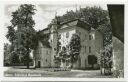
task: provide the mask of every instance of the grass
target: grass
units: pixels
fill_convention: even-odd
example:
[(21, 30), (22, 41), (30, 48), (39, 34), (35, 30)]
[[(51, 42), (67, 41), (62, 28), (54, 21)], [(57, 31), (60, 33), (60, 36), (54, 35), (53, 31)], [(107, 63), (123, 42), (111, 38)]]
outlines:
[[(49, 69), (46, 68), (42, 69), (44, 68), (36, 69), (22, 69), (10, 68), (12, 69), (8, 69), (8, 70), (4, 72), (7, 74), (11, 73), (12, 74), (36, 74), (41, 76), (42, 77), (68, 77), (83, 78), (112, 78), (112, 76), (108, 76), (102, 75), (100, 74), (100, 70), (74, 70), (68, 71), (70, 70), (66, 71), (49, 71), (53, 69)], [(47, 69), (47, 71), (45, 70)]]

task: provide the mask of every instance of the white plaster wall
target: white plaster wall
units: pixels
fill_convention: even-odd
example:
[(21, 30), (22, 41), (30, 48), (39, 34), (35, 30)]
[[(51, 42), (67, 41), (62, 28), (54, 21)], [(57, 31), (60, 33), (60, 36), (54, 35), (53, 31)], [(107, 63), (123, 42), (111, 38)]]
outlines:
[[(61, 37), (61, 39), (59, 41), (61, 42), (61, 46), (65, 46), (66, 48), (66, 44), (67, 46), (70, 42), (72, 36), (76, 31), (75, 32), (75, 27), (70, 28), (66, 27), (68, 28), (64, 28), (60, 30), (59, 29), (59, 33)], [(69, 36), (70, 37), (66, 38), (66, 33), (69, 32)]]
[[(77, 66), (81, 68), (84, 68), (88, 66), (88, 58), (87, 60), (88, 52), (88, 44), (89, 46), (88, 42), (89, 38), (88, 39), (89, 31), (80, 27), (77, 27), (76, 32), (78, 34), (79, 34), (81, 42), (81, 46), (80, 59), (81, 62), (77, 63), (78, 65)], [(85, 47), (86, 47), (86, 48), (85, 49)], [(80, 64), (82, 65), (79, 65)]]
[[(51, 67), (51, 49), (49, 48), (44, 47), (41, 42), (39, 42), (38, 47), (36, 50), (34, 54), (35, 58), (35, 63), (37, 68), (38, 66), (38, 61), (42, 62), (41, 63), (41, 67)], [(46, 62), (46, 60), (47, 60), (47, 61)]]
[(44, 67), (50, 67), (51, 65), (51, 49), (47, 48), (42, 48), (41, 53), (41, 66)]
[(101, 54), (100, 56), (100, 51), (103, 50), (103, 36), (100, 32), (96, 31), (95, 34), (95, 55), (96, 55), (98, 59), (97, 63), (100, 64), (100, 60), (101, 56), (100, 58)]

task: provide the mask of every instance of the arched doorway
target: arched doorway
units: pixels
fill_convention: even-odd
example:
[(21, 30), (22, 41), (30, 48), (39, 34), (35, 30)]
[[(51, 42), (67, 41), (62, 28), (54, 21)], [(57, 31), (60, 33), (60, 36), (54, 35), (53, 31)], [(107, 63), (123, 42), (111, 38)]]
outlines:
[(38, 62), (38, 68), (42, 67), (41, 66), (41, 62), (39, 60)]
[(97, 57), (94, 55), (88, 55), (88, 64), (90, 64), (92, 68), (93, 70), (94, 68), (94, 64), (97, 64)]

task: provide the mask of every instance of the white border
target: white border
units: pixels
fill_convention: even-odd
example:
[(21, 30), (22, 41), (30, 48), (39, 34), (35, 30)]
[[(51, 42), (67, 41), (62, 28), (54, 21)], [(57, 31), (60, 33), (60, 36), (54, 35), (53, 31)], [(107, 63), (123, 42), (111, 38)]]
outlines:
[(126, 23), (127, 20), (128, 22), (128, 10), (127, 12), (128, 8), (128, 1), (126, 0), (41, 0), (43, 1), (39, 0), (3, 0), (5, 1), (0, 1), (0, 29), (1, 27), (0, 32), (0, 44), (1, 42), (0, 46), (4, 46), (2, 44), (4, 43), (2, 39), (2, 37), (5, 37), (2, 34), (2, 28), (4, 24), (4, 20), (3, 22), (4, 16), (4, 5), (7, 4), (22, 4), (26, 3), (27, 5), (27, 3), (32, 4), (50, 4), (48, 3), (53, 4), (125, 4), (125, 51), (123, 52), (125, 53), (124, 58), (124, 67), (125, 65), (124, 71), (125, 77), (123, 78), (106, 78), (108, 79), (104, 78), (59, 78), (43, 77), (5, 77), (3, 76), (3, 72), (5, 68), (3, 68), (2, 64), (3, 66), (3, 52), (1, 52), (2, 50), (1, 51), (2, 47), (0, 50), (0, 55), (1, 55), (0, 58), (0, 80), (5, 81), (128, 81), (127, 76), (128, 76), (127, 72), (128, 74), (128, 57), (126, 53), (128, 53), (128, 49), (127, 51), (128, 45), (128, 37), (126, 37), (128, 29), (127, 27), (126, 29), (127, 26), (128, 27), (128, 23)]

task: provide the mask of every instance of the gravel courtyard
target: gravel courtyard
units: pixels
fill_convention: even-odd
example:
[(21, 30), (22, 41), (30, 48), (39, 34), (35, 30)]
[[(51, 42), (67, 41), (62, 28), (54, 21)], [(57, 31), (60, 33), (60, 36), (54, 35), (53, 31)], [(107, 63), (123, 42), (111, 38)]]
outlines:
[(30, 77), (73, 77), (78, 78), (76, 77), (81, 78), (112, 78), (112, 76), (108, 76), (102, 75), (100, 74), (100, 70), (78, 70), (64, 71), (52, 71), (51, 68), (48, 72), (48, 69), (38, 68), (40, 69), (23, 69), (11, 68), (6, 71), (4, 73), (5, 76), (14, 77), (12, 76), (17, 77), (27, 77), (25, 76)]

